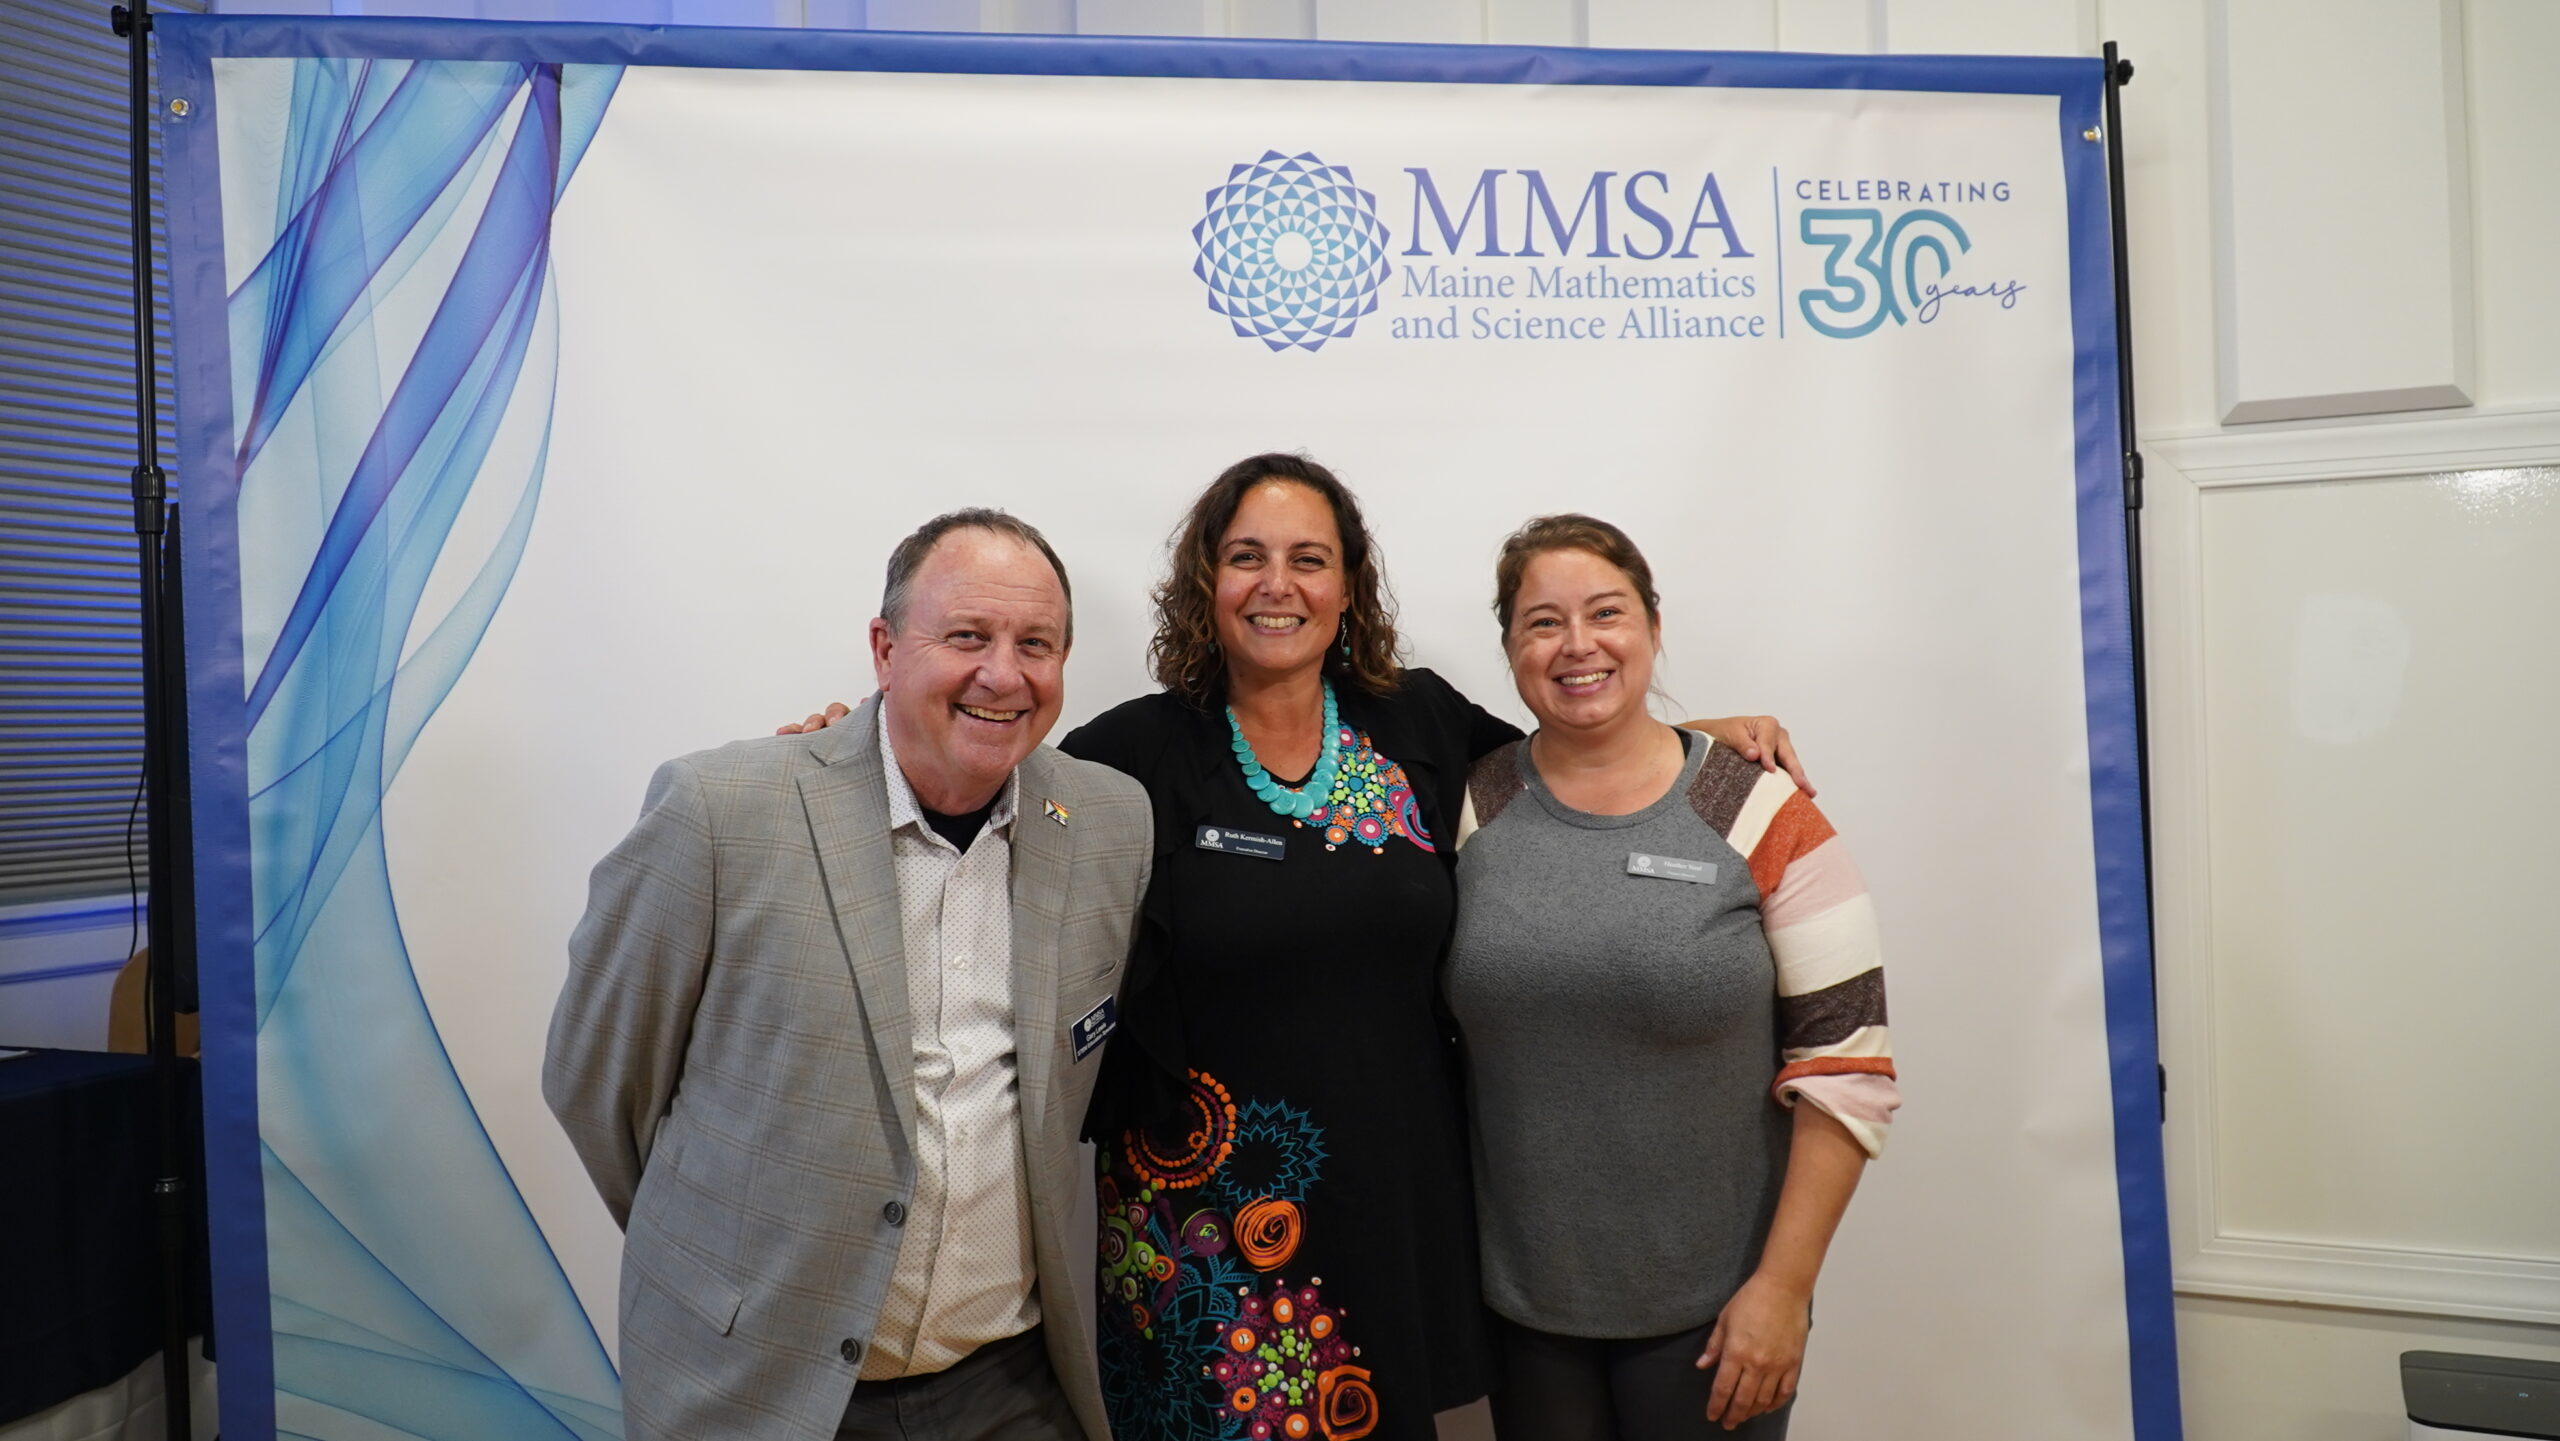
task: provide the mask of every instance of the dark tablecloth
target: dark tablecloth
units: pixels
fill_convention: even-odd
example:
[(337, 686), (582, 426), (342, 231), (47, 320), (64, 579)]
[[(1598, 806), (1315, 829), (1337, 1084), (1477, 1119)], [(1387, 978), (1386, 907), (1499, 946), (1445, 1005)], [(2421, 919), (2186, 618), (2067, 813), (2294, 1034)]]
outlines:
[[(157, 1093), (148, 1056), (66, 1051), (39, 1051), (0, 1062), (0, 1425), (19, 1419), (127, 1375), (160, 1349), (160, 1242), (153, 1185), (158, 1173)], [(206, 1277), (198, 1070), (193, 1060), (182, 1062), (188, 1186), (193, 1211), (191, 1333), (203, 1334), (210, 1301)]]

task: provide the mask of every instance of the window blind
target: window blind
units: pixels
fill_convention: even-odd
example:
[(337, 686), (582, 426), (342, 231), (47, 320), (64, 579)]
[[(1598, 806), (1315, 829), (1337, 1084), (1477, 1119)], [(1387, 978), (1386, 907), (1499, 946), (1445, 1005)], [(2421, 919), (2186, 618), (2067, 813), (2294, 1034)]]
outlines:
[[(129, 473), (135, 459), (125, 40), (111, 33), (103, 0), (0, 0), (0, 903), (123, 892), (129, 884), (124, 839), (142, 757), (140, 626)], [(174, 474), (174, 391), (167, 320), (167, 268), (156, 262), (161, 463)], [(166, 252), (155, 135), (153, 214), (156, 254)]]

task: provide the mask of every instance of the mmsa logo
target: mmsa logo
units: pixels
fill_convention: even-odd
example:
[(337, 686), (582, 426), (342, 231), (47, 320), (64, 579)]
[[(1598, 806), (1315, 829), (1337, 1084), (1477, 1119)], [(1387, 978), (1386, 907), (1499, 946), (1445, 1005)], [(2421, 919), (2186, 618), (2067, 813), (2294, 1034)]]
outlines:
[(1377, 309), (1377, 294), (1389, 276), (1389, 237), (1371, 193), (1357, 187), (1348, 167), (1328, 165), (1311, 152), (1288, 156), (1267, 150), (1258, 161), (1233, 165), (1226, 182), (1206, 193), (1206, 213), (1192, 231), (1199, 252), (1193, 270), (1208, 286), (1210, 308), (1227, 317), (1237, 335), (1258, 339), (1275, 352), (1294, 346), (1314, 351), (1330, 340), (1351, 335), (1359, 318)]

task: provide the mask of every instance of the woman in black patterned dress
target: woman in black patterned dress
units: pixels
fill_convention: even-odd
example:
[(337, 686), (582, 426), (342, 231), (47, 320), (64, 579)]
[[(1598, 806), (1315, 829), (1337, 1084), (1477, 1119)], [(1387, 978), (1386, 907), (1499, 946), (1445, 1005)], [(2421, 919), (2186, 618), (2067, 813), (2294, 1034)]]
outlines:
[[(1520, 735), (1427, 670), (1403, 669), (1377, 557), (1354, 498), (1326, 469), (1298, 456), (1262, 455), (1229, 468), (1192, 507), (1159, 590), (1152, 667), (1165, 691), (1115, 707), (1066, 737), (1061, 748), (1139, 778), (1155, 803), (1155, 868), (1088, 1132), (1101, 1147), (1101, 1358), (1105, 1396), (1119, 1441), (1430, 1441), (1436, 1412), (1474, 1401), (1490, 1384), (1461, 1107), (1438, 976), (1454, 917), (1452, 827), (1470, 763)], [(1747, 722), (1712, 723), (1744, 743)]]

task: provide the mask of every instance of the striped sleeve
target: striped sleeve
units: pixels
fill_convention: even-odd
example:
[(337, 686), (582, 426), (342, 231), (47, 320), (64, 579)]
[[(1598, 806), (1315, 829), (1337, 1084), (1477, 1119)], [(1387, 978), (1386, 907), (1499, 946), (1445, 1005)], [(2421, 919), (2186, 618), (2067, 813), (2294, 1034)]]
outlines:
[(1764, 930), (1776, 965), (1782, 1054), (1774, 1092), (1783, 1105), (1807, 1100), (1843, 1123), (1870, 1156), (1880, 1155), (1900, 1097), (1890, 1042), (1878, 923), (1863, 878), (1827, 819), (1784, 773), (1757, 772), (1725, 835), (1747, 861), (1761, 899)]
[(1492, 823), (1525, 786), (1520, 773), (1520, 755), (1525, 742), (1514, 739), (1477, 759), (1472, 766), (1463, 794), (1459, 819), (1456, 826), (1455, 848), (1462, 850), (1475, 832)]

